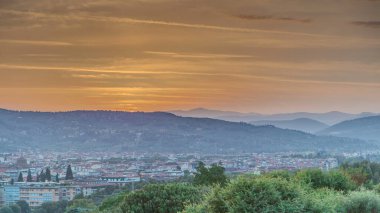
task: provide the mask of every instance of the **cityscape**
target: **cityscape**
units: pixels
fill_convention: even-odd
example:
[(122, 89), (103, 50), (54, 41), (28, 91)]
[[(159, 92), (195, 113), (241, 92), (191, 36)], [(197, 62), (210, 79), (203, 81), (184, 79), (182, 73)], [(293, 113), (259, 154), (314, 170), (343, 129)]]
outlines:
[(0, 213), (380, 213), (380, 0), (116, 0), (0, 0)]
[[(168, 154), (134, 153), (111, 153), (93, 152), (87, 153), (86, 152), (52, 152), (45, 155), (38, 152), (0, 153), (0, 205), (11, 205), (20, 200), (25, 200), (32, 207), (36, 207), (46, 202), (55, 202), (63, 200), (72, 201), (77, 195), (89, 196), (97, 191), (113, 186), (128, 186), (132, 189), (133, 185), (141, 182), (158, 181), (169, 182), (195, 173), (197, 165), (201, 161), (207, 165), (218, 164), (223, 165), (227, 174), (254, 174), (258, 175), (277, 170), (284, 170), (295, 171), (305, 169), (316, 168), (327, 171), (337, 168), (339, 164), (337, 157), (326, 153), (315, 153), (311, 152), (299, 153), (256, 153), (237, 155)], [(344, 153), (338, 158), (365, 157), (370, 153)]]

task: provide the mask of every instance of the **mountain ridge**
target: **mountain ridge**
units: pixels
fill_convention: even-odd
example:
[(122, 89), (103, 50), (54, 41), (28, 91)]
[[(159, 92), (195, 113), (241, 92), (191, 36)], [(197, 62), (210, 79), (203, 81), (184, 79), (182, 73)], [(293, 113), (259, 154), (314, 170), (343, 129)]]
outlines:
[(254, 121), (250, 122), (251, 124), (258, 125), (272, 125), (279, 128), (297, 130), (309, 133), (315, 133), (320, 131), (329, 127), (327, 124), (320, 122), (319, 121), (307, 118), (296, 118), (298, 119), (286, 120), (266, 120)]
[(65, 150), (69, 147), (78, 150), (127, 151), (152, 152), (203, 152), (212, 153), (302, 151), (324, 150), (337, 151), (343, 151), (363, 149), (363, 150), (376, 148), (375, 145), (360, 140), (327, 136), (318, 136), (298, 131), (280, 129), (273, 126), (255, 126), (247, 123), (226, 121), (208, 118), (193, 118), (181, 117), (165, 112), (124, 112), (102, 111), (83, 111), (57, 112), (51, 113), (45, 112), (2, 111), (0, 115), (0, 151), (25, 147), (50, 150)]
[(347, 137), (356, 138), (364, 140), (371, 140), (380, 141), (380, 116), (370, 116), (366, 117), (360, 118), (344, 121), (332, 126), (317, 133), (323, 135), (327, 135)]
[(329, 125), (333, 125), (339, 123), (343, 121), (367, 116), (378, 115), (378, 113), (364, 112), (356, 114), (352, 113), (346, 113), (338, 111), (333, 111), (321, 113), (301, 112), (286, 113), (268, 114), (263, 114), (252, 112), (247, 113), (228, 111), (215, 110), (203, 108), (194, 108), (196, 109), (184, 110), (179, 110), (167, 111), (180, 116), (191, 117), (206, 117), (236, 122), (250, 122), (264, 120), (291, 120), (299, 118), (307, 118), (315, 120)]

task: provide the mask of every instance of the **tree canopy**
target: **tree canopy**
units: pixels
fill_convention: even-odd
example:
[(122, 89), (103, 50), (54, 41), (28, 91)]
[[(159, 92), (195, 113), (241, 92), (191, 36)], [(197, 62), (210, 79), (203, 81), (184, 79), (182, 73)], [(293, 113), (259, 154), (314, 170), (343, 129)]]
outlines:
[(228, 180), (226, 175), (224, 174), (225, 170), (221, 165), (216, 164), (212, 164), (210, 168), (207, 168), (203, 162), (199, 162), (199, 163), (196, 169), (197, 171), (195, 174), (194, 180), (194, 184), (199, 185), (208, 185), (219, 184), (223, 186), (227, 184)]

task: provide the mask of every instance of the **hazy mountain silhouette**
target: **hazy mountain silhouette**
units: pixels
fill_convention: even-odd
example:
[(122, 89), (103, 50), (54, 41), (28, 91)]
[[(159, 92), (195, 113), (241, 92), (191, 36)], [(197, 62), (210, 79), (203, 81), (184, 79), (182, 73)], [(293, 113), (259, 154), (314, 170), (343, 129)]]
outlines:
[(369, 116), (371, 117), (366, 117), (352, 120), (346, 121), (339, 123), (319, 132), (319, 134), (325, 135), (329, 135), (349, 137), (362, 139), (367, 140), (375, 140), (380, 142), (380, 116)]
[(306, 118), (297, 118), (299, 119), (287, 120), (270, 120), (256, 121), (250, 122), (251, 124), (258, 125), (272, 125), (279, 128), (297, 130), (310, 133), (314, 133), (320, 131), (329, 127), (328, 125), (318, 121), (312, 119)]
[(186, 118), (163, 112), (146, 113), (142, 112), (81, 111), (51, 113), (47, 112), (23, 112), (2, 110), (0, 114), (0, 151), (19, 148), (36, 148), (52, 150), (64, 150), (73, 149), (90, 151), (91, 150), (106, 151), (104, 150), (121, 151), (164, 152), (206, 152), (210, 153), (253, 152), (301, 151), (310, 150), (322, 150), (337, 151), (369, 149), (376, 147), (369, 143), (355, 139), (340, 138), (328, 136), (317, 136), (297, 131), (280, 129), (273, 126), (255, 126), (245, 123), (238, 123), (206, 118)]
[(376, 115), (378, 114), (367, 112), (358, 114), (342, 113), (344, 112), (335, 111), (323, 113), (298, 112), (292, 113), (269, 114), (249, 113), (244, 113), (228, 111), (223, 111), (215, 110), (200, 108), (190, 110), (186, 111), (182, 110), (175, 110), (170, 112), (179, 116), (190, 117), (203, 117), (219, 119), (228, 121), (239, 122), (248, 122), (266, 120), (271, 120), (275, 121), (280, 120), (292, 120), (302, 118), (306, 118), (315, 120), (326, 124), (331, 125), (347, 120), (363, 117)]

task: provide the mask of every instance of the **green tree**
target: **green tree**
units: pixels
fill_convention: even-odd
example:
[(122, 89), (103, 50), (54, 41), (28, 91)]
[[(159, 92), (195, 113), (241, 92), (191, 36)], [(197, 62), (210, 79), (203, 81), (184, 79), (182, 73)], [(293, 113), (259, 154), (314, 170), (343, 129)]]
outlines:
[(202, 194), (200, 189), (192, 185), (188, 184), (174, 183), (169, 184), (153, 184), (145, 186), (142, 190), (135, 191), (126, 195), (122, 208), (124, 213), (147, 213), (145, 212), (154, 213), (175, 213), (183, 210), (186, 204), (197, 203), (202, 200)]
[(210, 168), (206, 168), (205, 164), (202, 162), (200, 162), (197, 167), (197, 171), (195, 174), (194, 180), (194, 184), (199, 185), (208, 185), (219, 184), (223, 186), (228, 182), (227, 176), (224, 173), (225, 169), (221, 166), (216, 164), (212, 164)]
[(71, 167), (71, 165), (68, 165), (66, 172), (66, 175), (65, 180), (73, 180), (74, 179), (73, 174)]
[(74, 199), (73, 201), (66, 210), (67, 213), (84, 212), (89, 212), (93, 210), (95, 210), (96, 206), (91, 200), (85, 199)]
[(266, 173), (265, 176), (275, 178), (280, 178), (285, 179), (289, 181), (290, 180), (294, 177), (294, 172), (292, 172), (284, 170), (277, 170), (279, 171), (275, 171), (268, 173)]
[(112, 196), (107, 198), (103, 201), (99, 207), (99, 211), (104, 212), (122, 212), (122, 206), (125, 197), (128, 193), (128, 191), (125, 191), (115, 196)]
[(354, 184), (348, 175), (340, 171), (336, 171), (324, 172), (318, 169), (305, 169), (307, 170), (302, 170), (298, 172), (295, 176), (296, 181), (306, 184), (310, 186), (315, 189), (327, 187), (328, 188), (339, 191), (344, 191), (346, 192), (354, 188)]
[(45, 176), (46, 180), (50, 182), (52, 180), (51, 176), (51, 172), (49, 167), (46, 168)]
[(351, 176), (352, 180), (359, 186), (371, 186), (372, 184), (376, 184), (380, 183), (380, 164), (363, 160), (362, 161), (346, 162), (342, 164), (340, 168)]
[(39, 178), (40, 176), (40, 181), (43, 182), (47, 181), (46, 180), (46, 175), (43, 169), (40, 173)]
[(18, 204), (14, 204), (9, 206), (12, 210), (13, 213), (21, 213), (21, 209), (20, 206), (16, 205)]
[(29, 204), (25, 201), (23, 200), (19, 200), (21, 201), (17, 201), (16, 204), (20, 207), (21, 211), (21, 213), (30, 213), (31, 211)]
[(32, 211), (34, 212), (32, 213), (64, 213), (68, 205), (68, 202), (64, 200), (63, 201), (53, 202), (47, 202), (43, 203), (40, 207), (38, 207)]
[(302, 212), (323, 213), (328, 213), (343, 212), (342, 210), (341, 212), (342, 206), (342, 202), (344, 198), (344, 196), (342, 192), (337, 191), (326, 188), (321, 188), (323, 189), (317, 189), (309, 190), (303, 195), (302, 199), (304, 202), (304, 211)]
[(10, 207), (6, 206), (1, 208), (0, 209), (0, 213), (13, 213), (13, 211)]
[(20, 172), (18, 178), (17, 182), (23, 182), (24, 181), (23, 177), (22, 172)]
[(231, 212), (235, 213), (246, 212), (285, 212), (289, 213), (294, 212), (303, 212), (304, 207), (304, 203), (302, 199), (304, 192), (302, 188), (299, 185), (280, 178), (260, 177), (255, 178), (242, 176), (234, 180), (224, 188), (216, 187), (213, 193), (205, 199), (204, 203), (200, 204), (204, 206), (206, 209), (201, 208), (201, 212), (218, 213), (224, 213)]
[(380, 197), (375, 192), (371, 191), (355, 191), (353, 192), (352, 192), (343, 200), (342, 205), (342, 210), (338, 212), (359, 213), (373, 213), (380, 212)]
[(32, 182), (33, 181), (31, 171), (29, 168), (27, 178), (27, 182)]
[(55, 182), (59, 183), (59, 175), (60, 174), (56, 173), (55, 180)]

